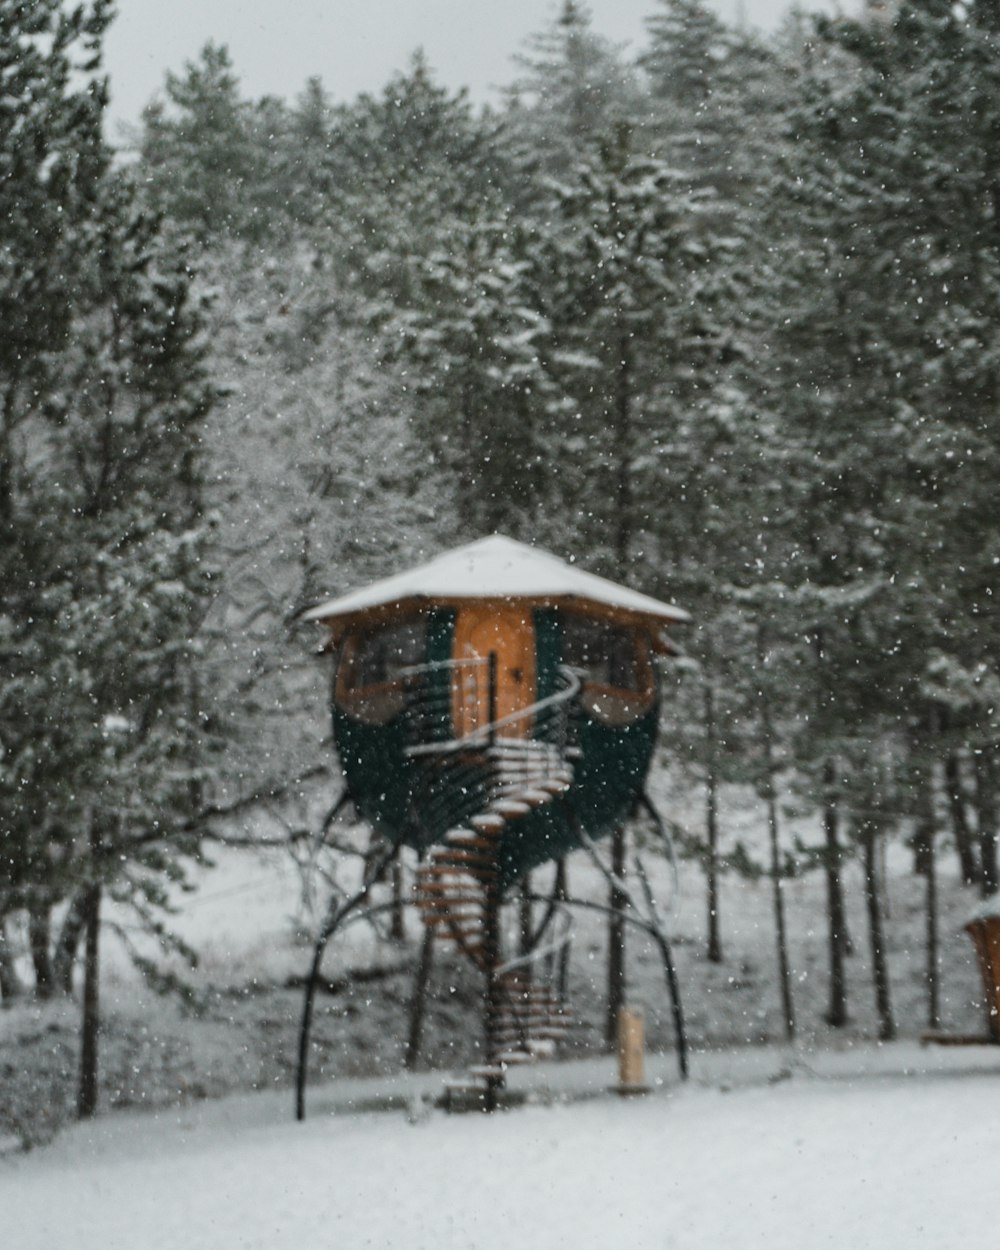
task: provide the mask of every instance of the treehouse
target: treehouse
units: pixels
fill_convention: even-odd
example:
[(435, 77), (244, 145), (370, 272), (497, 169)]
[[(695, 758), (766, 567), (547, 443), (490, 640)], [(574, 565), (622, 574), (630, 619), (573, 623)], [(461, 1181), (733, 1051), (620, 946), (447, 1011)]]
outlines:
[(458, 825), (470, 822), (497, 831), (496, 857), (503, 884), (580, 844), (580, 829), (598, 839), (626, 818), (642, 790), (656, 738), (658, 692), (654, 656), (675, 650), (663, 629), (688, 617), (682, 610), (580, 570), (542, 551), (496, 535), (453, 550), (422, 566), (316, 607), (307, 616), (327, 626), (336, 661), (332, 703), (334, 737), (351, 798), (362, 817), (387, 838), (425, 852)]
[[(412, 898), (426, 926), (421, 968), (428, 967), (434, 938), (453, 944), (485, 974), (483, 1059), (455, 1089), (471, 1094), (492, 1109), (509, 1065), (547, 1054), (570, 1027), (564, 988), (570, 931), (568, 901), (556, 882), (537, 928), (532, 921), (530, 892), (523, 894), (518, 954), (504, 957), (501, 913), (507, 888), (530, 870), (622, 825), (642, 794), (657, 734), (658, 695), (654, 656), (675, 651), (664, 628), (688, 617), (677, 608), (578, 569), (542, 551), (496, 535), (449, 552), (427, 564), (318, 606), (307, 617), (326, 625), (335, 662), (332, 696), (333, 731), (349, 795), (359, 814), (387, 839), (389, 850), (407, 844), (420, 854)], [(301, 1117), (311, 1003), (324, 947), (343, 918), (366, 895), (367, 888), (348, 905), (333, 910), (317, 941), (304, 1007), (297, 1098)]]

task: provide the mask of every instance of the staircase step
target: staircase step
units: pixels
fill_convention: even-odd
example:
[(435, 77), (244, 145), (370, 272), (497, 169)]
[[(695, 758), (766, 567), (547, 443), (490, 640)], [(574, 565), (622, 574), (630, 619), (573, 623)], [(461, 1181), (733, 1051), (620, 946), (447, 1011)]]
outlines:
[(571, 1027), (567, 1025), (540, 1024), (524, 1028), (497, 1028), (495, 1035), (498, 1042), (521, 1044), (535, 1040), (557, 1041), (569, 1036), (572, 1031)]
[[(472, 835), (462, 835), (458, 837), (449, 837), (446, 845), (451, 849), (466, 849), (473, 850), (494, 851), (496, 846), (496, 839)], [(473, 816), (471, 823), (478, 828), (481, 821), (488, 818), (489, 814)], [(505, 825), (507, 821), (502, 821), (501, 828)]]
[(547, 1027), (552, 1026), (561, 1026), (568, 1027), (574, 1023), (573, 1018), (561, 1013), (539, 1011), (535, 1012), (513, 1013), (501, 1010), (498, 1014), (492, 1017), (498, 1027), (506, 1027), (523, 1029), (535, 1026)]
[(503, 816), (521, 816), (526, 814), (531, 811), (531, 805), (518, 799), (500, 799), (492, 805), (494, 811)]
[(443, 857), (436, 862), (436, 867), (448, 870), (447, 872), (440, 872), (434, 875), (441, 877), (463, 875), (478, 882), (497, 876), (498, 872), (495, 860), (486, 860), (475, 862), (465, 859), (452, 859), (448, 857)]
[[(507, 822), (503, 815), (495, 812), (484, 812), (471, 817), (470, 824), (480, 832), (489, 832), (498, 833), (505, 828)], [(495, 840), (478, 839), (474, 843), (470, 840), (467, 844), (465, 840), (460, 843), (454, 840), (450, 841), (450, 845), (477, 845), (491, 848), (495, 846)]]
[(451, 867), (445, 869), (419, 874), (412, 888), (429, 893), (467, 892), (471, 891), (480, 894), (481, 880), (466, 871)]
[(572, 782), (569, 778), (561, 778), (553, 777), (540, 780), (535, 784), (535, 788), (553, 797), (563, 794), (571, 788)]
[(467, 866), (473, 868), (488, 868), (495, 867), (496, 857), (493, 851), (450, 846), (446, 845), (434, 851), (433, 862), (438, 865)]
[(543, 1037), (548, 1038), (568, 1035), (572, 1031), (570, 1025), (539, 1020), (528, 1023), (513, 1025), (498, 1024), (495, 1030), (496, 1037), (515, 1040), (535, 1037)]
[(420, 907), (421, 913), (427, 922), (450, 922), (460, 925), (474, 925), (478, 928), (482, 928), (482, 915), (481, 911), (467, 903), (452, 905), (447, 900), (430, 904), (425, 904)]
[(416, 900), (419, 910), (426, 914), (438, 914), (447, 915), (457, 919), (466, 917), (480, 919), (482, 914), (478, 905), (480, 901), (474, 896), (457, 896), (445, 898), (420, 898)]
[(479, 881), (465, 871), (451, 870), (418, 876), (413, 888), (415, 892), (429, 894), (474, 893), (478, 899), (482, 895), (478, 889)]
[(553, 796), (550, 792), (544, 790), (540, 788), (526, 789), (521, 791), (519, 795), (520, 800), (534, 807), (541, 806), (550, 802)]

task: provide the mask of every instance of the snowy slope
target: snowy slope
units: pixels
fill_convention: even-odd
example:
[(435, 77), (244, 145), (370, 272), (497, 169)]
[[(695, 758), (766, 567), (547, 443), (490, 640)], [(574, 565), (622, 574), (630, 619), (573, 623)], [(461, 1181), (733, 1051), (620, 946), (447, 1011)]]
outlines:
[(864, 1075), (860, 1067), (839, 1080), (794, 1079), (772, 1086), (738, 1088), (728, 1093), (696, 1086), (631, 1103), (614, 1100), (455, 1118), (436, 1113), (412, 1125), (399, 1113), (315, 1117), (303, 1125), (289, 1124), (287, 1104), (271, 1095), (234, 1099), (155, 1117), (127, 1113), (88, 1127), (76, 1126), (45, 1151), (0, 1160), (0, 1206), (11, 1250), (255, 1250), (292, 1250), (328, 1246), (409, 1250), (484, 1250), (635, 1247), (662, 1250), (817, 1250), (820, 1246), (859, 1250), (940, 1250), (993, 1243), (997, 1074), (909, 1077)]

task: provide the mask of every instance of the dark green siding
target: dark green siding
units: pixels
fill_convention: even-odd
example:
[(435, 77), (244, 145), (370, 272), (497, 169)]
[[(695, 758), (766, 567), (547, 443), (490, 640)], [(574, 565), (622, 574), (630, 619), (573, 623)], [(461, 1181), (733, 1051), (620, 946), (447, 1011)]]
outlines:
[[(359, 815), (386, 838), (419, 846), (447, 831), (426, 828), (427, 822), (419, 819), (422, 803), (426, 798), (428, 779), (424, 770), (404, 753), (410, 737), (410, 723), (406, 712), (384, 725), (371, 725), (361, 722), (335, 705), (333, 709), (333, 735), (345, 778)], [(427, 661), (434, 662), (450, 659), (456, 612), (448, 608), (427, 613)], [(450, 737), (450, 681), (446, 669), (426, 679), (432, 688), (431, 706), (436, 722), (430, 728), (430, 736), (436, 741)]]
[[(384, 836), (421, 848), (440, 840), (449, 829), (485, 806), (483, 761), (474, 757), (425, 757), (411, 760), (405, 753), (413, 727), (409, 712), (382, 726), (367, 725), (334, 706), (333, 719), (334, 736), (347, 782), (360, 815)], [(571, 738), (579, 753), (572, 759), (574, 782), (568, 793), (510, 823), (500, 845), (502, 880), (508, 885), (528, 870), (576, 849), (580, 824), (594, 839), (605, 836), (630, 815), (643, 787), (655, 744), (658, 711), (654, 708), (636, 722), (620, 727), (605, 725), (577, 708)], [(537, 698), (546, 698), (555, 691), (561, 652), (561, 632), (556, 611), (535, 610)], [(422, 741), (450, 739), (450, 675), (444, 669), (427, 677), (431, 722), (424, 717), (418, 727)], [(442, 609), (427, 614), (427, 661), (432, 663), (451, 659), (456, 612)]]
[(578, 848), (577, 823), (595, 840), (605, 836), (629, 816), (641, 795), (655, 746), (658, 716), (655, 707), (645, 716), (625, 727), (609, 727), (582, 713), (577, 720), (575, 740), (581, 754), (573, 760), (574, 780), (571, 789), (559, 799), (518, 819), (509, 826), (499, 849), (503, 882), (508, 885), (528, 870)]
[(536, 659), (536, 699), (541, 700), (555, 693), (559, 666), (561, 657), (561, 634), (558, 615), (553, 609), (536, 609), (533, 614), (534, 620)]

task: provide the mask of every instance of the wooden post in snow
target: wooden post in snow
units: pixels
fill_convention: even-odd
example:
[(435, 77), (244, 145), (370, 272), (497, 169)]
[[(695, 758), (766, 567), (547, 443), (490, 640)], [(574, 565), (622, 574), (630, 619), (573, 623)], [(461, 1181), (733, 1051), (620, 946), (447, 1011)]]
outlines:
[(648, 1092), (644, 1074), (644, 1017), (641, 1011), (622, 1006), (617, 1014), (617, 1041), (619, 1076), (618, 1092), (623, 1095)]

